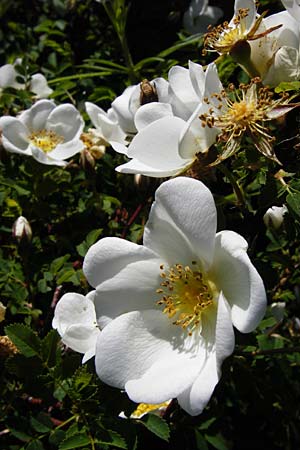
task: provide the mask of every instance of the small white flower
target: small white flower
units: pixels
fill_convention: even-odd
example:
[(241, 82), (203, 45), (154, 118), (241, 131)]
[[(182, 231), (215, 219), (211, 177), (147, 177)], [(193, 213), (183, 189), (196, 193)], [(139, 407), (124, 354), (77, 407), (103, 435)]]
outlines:
[(63, 343), (75, 351), (84, 354), (82, 362), (83, 363), (92, 358), (95, 354), (96, 341), (100, 331), (97, 324), (94, 302), (93, 302), (95, 291), (91, 291), (87, 296), (75, 293), (68, 293), (62, 296), (56, 306), (54, 316), (52, 323), (53, 328), (60, 334)]
[(10, 152), (31, 156), (42, 164), (64, 166), (67, 164), (64, 160), (74, 155), (83, 149), (85, 144), (79, 139), (84, 126), (83, 120), (80, 114), (72, 104), (64, 104), (57, 106), (51, 100), (39, 100), (29, 109), (21, 113), (17, 118), (9, 116), (4, 116), (0, 118), (0, 128), (2, 131), (2, 143), (5, 149)]
[(284, 218), (284, 216), (287, 212), (288, 211), (286, 206), (284, 205), (280, 207), (277, 206), (273, 206), (267, 210), (263, 217), (263, 220), (267, 228), (268, 227), (273, 227), (274, 229), (278, 229), (282, 225)]
[(234, 350), (234, 339), (233, 324), (240, 332), (250, 332), (255, 328), (264, 315), (266, 307), (266, 295), (262, 280), (247, 256), (247, 242), (237, 233), (230, 231), (222, 231), (216, 234), (216, 210), (212, 194), (201, 182), (190, 178), (179, 177), (162, 184), (156, 192), (156, 200), (152, 207), (144, 233), (144, 245), (138, 245), (119, 238), (110, 237), (102, 239), (90, 248), (85, 258), (83, 269), (90, 284), (96, 289), (94, 298), (97, 320), (102, 329), (97, 339), (96, 356), (96, 370), (101, 380), (108, 384), (125, 390), (133, 401), (154, 404), (162, 403), (176, 397), (183, 408), (192, 415), (199, 414), (207, 404), (220, 377), (222, 361)]
[(189, 33), (193, 34), (200, 33), (204, 33), (207, 31), (207, 27), (216, 23), (222, 16), (223, 12), (220, 8), (207, 5), (209, 4), (208, 0), (192, 0), (189, 7), (184, 14), (183, 19), (183, 26)]

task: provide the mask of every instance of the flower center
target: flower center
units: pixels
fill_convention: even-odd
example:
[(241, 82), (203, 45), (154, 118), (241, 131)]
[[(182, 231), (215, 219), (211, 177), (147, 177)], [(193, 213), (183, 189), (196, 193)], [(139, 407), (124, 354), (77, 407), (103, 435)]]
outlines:
[(208, 33), (206, 33), (204, 43), (205, 48), (216, 51), (220, 53), (228, 53), (234, 45), (241, 40), (247, 39), (247, 31), (245, 19), (248, 16), (249, 10), (248, 8), (243, 8), (238, 11), (238, 15), (233, 19), (234, 27), (233, 27), (226, 22), (213, 28), (209, 27)]
[(215, 285), (210, 281), (206, 279), (204, 275), (199, 269), (196, 262), (192, 261), (194, 271), (188, 266), (183, 267), (180, 263), (172, 266), (165, 271), (163, 265), (160, 266), (161, 271), (160, 275), (163, 281), (160, 284), (161, 287), (155, 291), (163, 296), (155, 303), (164, 307), (163, 312), (173, 319), (173, 324), (179, 326), (188, 331), (190, 336), (201, 322), (201, 314), (213, 304)]
[(31, 144), (37, 147), (44, 152), (47, 153), (51, 151), (59, 144), (63, 142), (64, 142), (64, 138), (53, 131), (51, 130), (42, 129), (31, 133), (28, 137), (29, 140)]

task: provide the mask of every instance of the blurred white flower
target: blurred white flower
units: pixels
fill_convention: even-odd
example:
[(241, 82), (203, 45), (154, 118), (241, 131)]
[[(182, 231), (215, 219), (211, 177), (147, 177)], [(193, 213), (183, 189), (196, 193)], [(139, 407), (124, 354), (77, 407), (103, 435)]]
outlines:
[(35, 98), (38, 99), (48, 98), (53, 92), (53, 91), (48, 85), (46, 78), (42, 74), (38, 73), (31, 76), (29, 90), (35, 94)]
[(26, 240), (26, 241), (30, 242), (32, 238), (32, 230), (30, 224), (27, 219), (23, 216), (19, 216), (17, 220), (14, 223), (12, 229), (12, 234), (15, 239), (19, 242)]
[(217, 214), (212, 194), (201, 182), (190, 178), (180, 177), (164, 183), (159, 187), (144, 232), (144, 244), (140, 245), (118, 238), (110, 237), (102, 239), (92, 246), (85, 257), (83, 269), (89, 283), (96, 289), (94, 299), (97, 321), (102, 330), (97, 339), (96, 354), (96, 370), (101, 380), (112, 386), (125, 389), (132, 401), (154, 404), (162, 403), (176, 397), (184, 410), (193, 415), (199, 414), (207, 404), (220, 377), (222, 361), (234, 350), (234, 337), (233, 324), (240, 332), (250, 332), (255, 328), (264, 315), (266, 307), (266, 295), (262, 280), (247, 256), (247, 242), (237, 233), (230, 231), (222, 231), (216, 234)]
[(280, 228), (283, 222), (285, 213), (289, 212), (288, 211), (287, 207), (284, 205), (280, 207), (276, 206), (274, 206), (270, 207), (266, 212), (263, 217), (263, 220), (267, 228), (268, 227), (272, 227), (276, 229)]
[(207, 31), (207, 27), (216, 23), (222, 16), (223, 12), (220, 8), (211, 6), (208, 5), (209, 1), (207, 0), (192, 0), (189, 7), (184, 14), (183, 19), (183, 25), (186, 30), (187, 31), (192, 34), (200, 33), (204, 33)]
[(26, 85), (22, 84), (21, 84), (16, 81), (17, 75), (18, 75), (14, 67), (14, 65), (10, 64), (6, 64), (0, 67), (0, 90), (11, 87), (17, 89), (24, 89)]
[(100, 331), (97, 324), (95, 309), (93, 300), (95, 291), (92, 291), (86, 296), (76, 293), (68, 293), (62, 296), (56, 306), (54, 316), (52, 323), (53, 328), (60, 334), (63, 343), (75, 351), (84, 354), (82, 362), (83, 363), (92, 358), (95, 354), (96, 341)]
[[(20, 83), (16, 80), (18, 75), (19, 75), (15, 68), (16, 65), (20, 65), (23, 61), (19, 58), (12, 64), (7, 64), (1, 67), (0, 68), (0, 90), (11, 87), (15, 89), (22, 90), (26, 89), (25, 83)], [(49, 87), (46, 79), (44, 75), (39, 73), (32, 75), (29, 81), (29, 90), (35, 94), (35, 99), (48, 98), (52, 94), (53, 90)]]
[(84, 145), (80, 138), (84, 125), (83, 119), (80, 114), (72, 104), (63, 104), (56, 106), (51, 100), (39, 100), (29, 109), (21, 113), (17, 118), (9, 116), (4, 116), (0, 118), (0, 128), (2, 132), (2, 143), (4, 148), (10, 152), (31, 156), (42, 164), (64, 166), (68, 163), (64, 160), (69, 158), (82, 150)]

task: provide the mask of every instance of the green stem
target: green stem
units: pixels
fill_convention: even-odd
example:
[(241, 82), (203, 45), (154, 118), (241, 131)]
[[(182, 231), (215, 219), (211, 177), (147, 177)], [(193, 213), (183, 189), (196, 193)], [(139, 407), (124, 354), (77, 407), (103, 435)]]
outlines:
[(282, 348), (270, 349), (264, 350), (260, 350), (260, 349), (250, 352), (240, 351), (236, 351), (235, 354), (241, 356), (259, 356), (264, 355), (283, 354), (300, 353), (300, 346), (294, 346), (296, 347)]
[(231, 171), (223, 164), (220, 164), (217, 166), (221, 171), (227, 178), (232, 186), (235, 195), (237, 200), (238, 205), (243, 206), (241, 205), (245, 205), (245, 200), (244, 195), (238, 183), (234, 177)]

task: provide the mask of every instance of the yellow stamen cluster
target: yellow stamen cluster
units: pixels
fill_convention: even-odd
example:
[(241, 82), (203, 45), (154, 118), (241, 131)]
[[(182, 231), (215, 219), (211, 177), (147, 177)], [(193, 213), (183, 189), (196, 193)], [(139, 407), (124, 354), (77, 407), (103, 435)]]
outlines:
[(31, 133), (28, 137), (30, 143), (44, 152), (47, 153), (51, 151), (59, 144), (64, 142), (64, 138), (53, 131), (51, 130), (41, 129), (43, 130), (36, 131)]
[(246, 25), (244, 19), (248, 16), (249, 10), (248, 8), (244, 8), (239, 10), (233, 21), (235, 27), (233, 27), (226, 21), (222, 24), (215, 27), (209, 27), (204, 39), (204, 47), (208, 49), (216, 51), (222, 54), (230, 52), (231, 48), (240, 40), (246, 39)]
[(83, 143), (84, 144), (87, 151), (91, 154), (93, 158), (98, 160), (99, 159), (105, 154), (105, 149), (106, 145), (108, 145), (106, 141), (102, 138), (97, 136), (93, 131), (94, 130), (89, 130), (89, 131), (81, 134), (80, 138)]
[[(269, 113), (278, 106), (282, 106), (288, 103), (286, 95), (280, 98), (275, 100), (272, 93), (267, 87), (257, 86), (260, 82), (260, 78), (254, 78), (249, 85), (240, 84), (238, 91), (231, 85), (229, 95), (224, 91), (219, 94), (213, 95), (211, 100), (206, 99), (207, 104), (213, 103), (213, 107), (209, 108), (208, 112), (199, 116), (202, 126), (215, 127), (220, 129), (220, 133), (217, 138), (219, 142), (225, 143), (225, 147), (229, 145), (232, 149), (234, 139), (239, 144), (244, 133), (250, 135), (256, 146), (263, 154), (270, 153), (270, 155), (265, 155), (274, 158), (271, 154), (271, 147), (276, 137), (269, 135), (269, 129), (265, 126), (265, 122), (270, 121), (273, 117)], [(260, 146), (262, 150), (258, 148)]]
[(167, 407), (170, 402), (168, 401), (166, 401), (166, 402), (158, 404), (154, 404), (140, 403), (136, 409), (131, 415), (131, 417), (135, 418), (139, 418), (148, 413), (151, 412), (161, 409), (163, 409), (167, 408)]
[(161, 287), (155, 291), (163, 296), (156, 303), (160, 306), (164, 307), (163, 311), (170, 318), (174, 319), (173, 324), (178, 325), (183, 329), (188, 331), (189, 335), (194, 331), (201, 321), (201, 314), (209, 307), (213, 304), (213, 294), (209, 284), (205, 279), (201, 271), (197, 268), (196, 261), (192, 261), (192, 265), (196, 267), (194, 271), (188, 266), (184, 266), (180, 264), (176, 264), (165, 271), (163, 265), (160, 266), (161, 271), (160, 275), (163, 281), (160, 284)]

